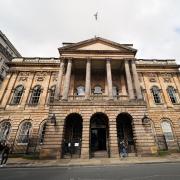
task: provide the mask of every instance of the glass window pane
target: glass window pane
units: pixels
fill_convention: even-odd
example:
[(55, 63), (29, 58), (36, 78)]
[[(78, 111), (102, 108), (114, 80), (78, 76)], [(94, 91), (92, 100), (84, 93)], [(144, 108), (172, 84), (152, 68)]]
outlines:
[(169, 122), (165, 121), (163, 122), (162, 122), (161, 126), (162, 124), (162, 129), (165, 137), (167, 141), (175, 139), (173, 137), (172, 127), (171, 129), (171, 124)]
[(3, 140), (7, 140), (8, 137), (10, 132), (11, 126), (10, 122), (4, 121), (6, 122), (2, 122), (0, 125), (0, 141)]
[(21, 143), (28, 143), (29, 141), (29, 137), (31, 126), (32, 126), (30, 122), (26, 122), (22, 124), (24, 125), (21, 126), (20, 134), (19, 132), (19, 138), (18, 142)]
[(79, 86), (78, 88), (77, 86), (77, 95), (85, 95), (85, 88), (83, 86)]
[(14, 94), (12, 100), (12, 104), (19, 104), (23, 93), (24, 88), (21, 84), (21, 86), (19, 86), (15, 89)]
[(94, 94), (102, 94), (102, 88), (99, 86), (95, 86), (94, 90)]

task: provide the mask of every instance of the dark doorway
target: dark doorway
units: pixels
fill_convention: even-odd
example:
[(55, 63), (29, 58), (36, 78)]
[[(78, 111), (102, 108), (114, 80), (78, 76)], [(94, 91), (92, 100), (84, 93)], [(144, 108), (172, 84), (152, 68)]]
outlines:
[(91, 123), (90, 138), (90, 139), (91, 157), (107, 157), (109, 156), (109, 152), (108, 137), (109, 136), (108, 129), (108, 119), (106, 115), (102, 113), (97, 113), (93, 115), (91, 119)]
[(120, 153), (120, 144), (123, 140), (124, 142), (128, 153), (135, 153), (135, 146), (133, 137), (132, 122), (132, 117), (127, 113), (122, 113), (118, 115), (117, 120), (117, 133), (118, 139), (119, 151)]
[(65, 121), (64, 137), (63, 144), (63, 158), (79, 158), (81, 153), (81, 148), (82, 130), (82, 117), (78, 114), (75, 113), (68, 115)]
[(93, 151), (104, 150), (108, 149), (106, 147), (106, 129), (104, 128), (92, 128), (91, 131), (91, 147)]

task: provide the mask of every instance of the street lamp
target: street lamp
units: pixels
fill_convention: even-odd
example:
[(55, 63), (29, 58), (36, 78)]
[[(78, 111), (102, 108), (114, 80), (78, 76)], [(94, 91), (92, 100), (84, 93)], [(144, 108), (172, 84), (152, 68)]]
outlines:
[(56, 125), (56, 119), (55, 112), (50, 119), (52, 124)]
[(148, 124), (150, 121), (150, 119), (145, 113), (144, 116), (142, 119), (142, 123), (144, 124)]

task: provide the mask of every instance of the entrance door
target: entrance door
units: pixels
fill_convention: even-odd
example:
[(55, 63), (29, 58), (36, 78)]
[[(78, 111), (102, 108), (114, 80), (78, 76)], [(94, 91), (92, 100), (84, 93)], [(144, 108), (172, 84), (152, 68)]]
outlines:
[(92, 128), (91, 131), (91, 150), (94, 151), (100, 151), (107, 150), (106, 143), (106, 129), (104, 128)]
[(81, 147), (82, 129), (82, 119), (80, 115), (73, 113), (75, 114), (71, 114), (66, 118), (65, 129), (63, 145), (63, 157), (66, 158), (79, 158), (81, 153)]
[(91, 156), (94, 157), (107, 157), (109, 156), (108, 147), (108, 120), (105, 114), (101, 113), (96, 113), (93, 117), (92, 115), (91, 121), (90, 138), (90, 144)]
[(133, 137), (132, 125), (131, 124), (132, 120), (130, 116), (126, 113), (122, 113), (118, 115), (117, 120), (117, 134), (118, 138), (119, 150), (120, 152), (120, 144), (123, 140), (127, 148), (127, 152), (130, 153), (134, 153), (135, 151), (135, 149)]

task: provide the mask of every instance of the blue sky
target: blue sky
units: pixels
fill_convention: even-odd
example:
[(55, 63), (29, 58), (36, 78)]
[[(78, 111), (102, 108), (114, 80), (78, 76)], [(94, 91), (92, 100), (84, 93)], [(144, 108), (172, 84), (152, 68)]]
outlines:
[[(8, 37), (22, 55), (23, 56), (27, 56), (58, 57), (58, 52), (57, 48), (61, 46), (62, 42), (76, 42), (91, 38), (96, 35), (120, 43), (134, 43), (134, 48), (138, 49), (137, 58), (157, 58), (161, 59), (168, 58), (175, 58), (180, 65), (180, 0), (0, 0), (0, 5), (1, 9), (0, 14), (0, 28), (4, 34)], [(95, 20), (93, 15), (98, 11), (99, 17), (98, 21)]]

